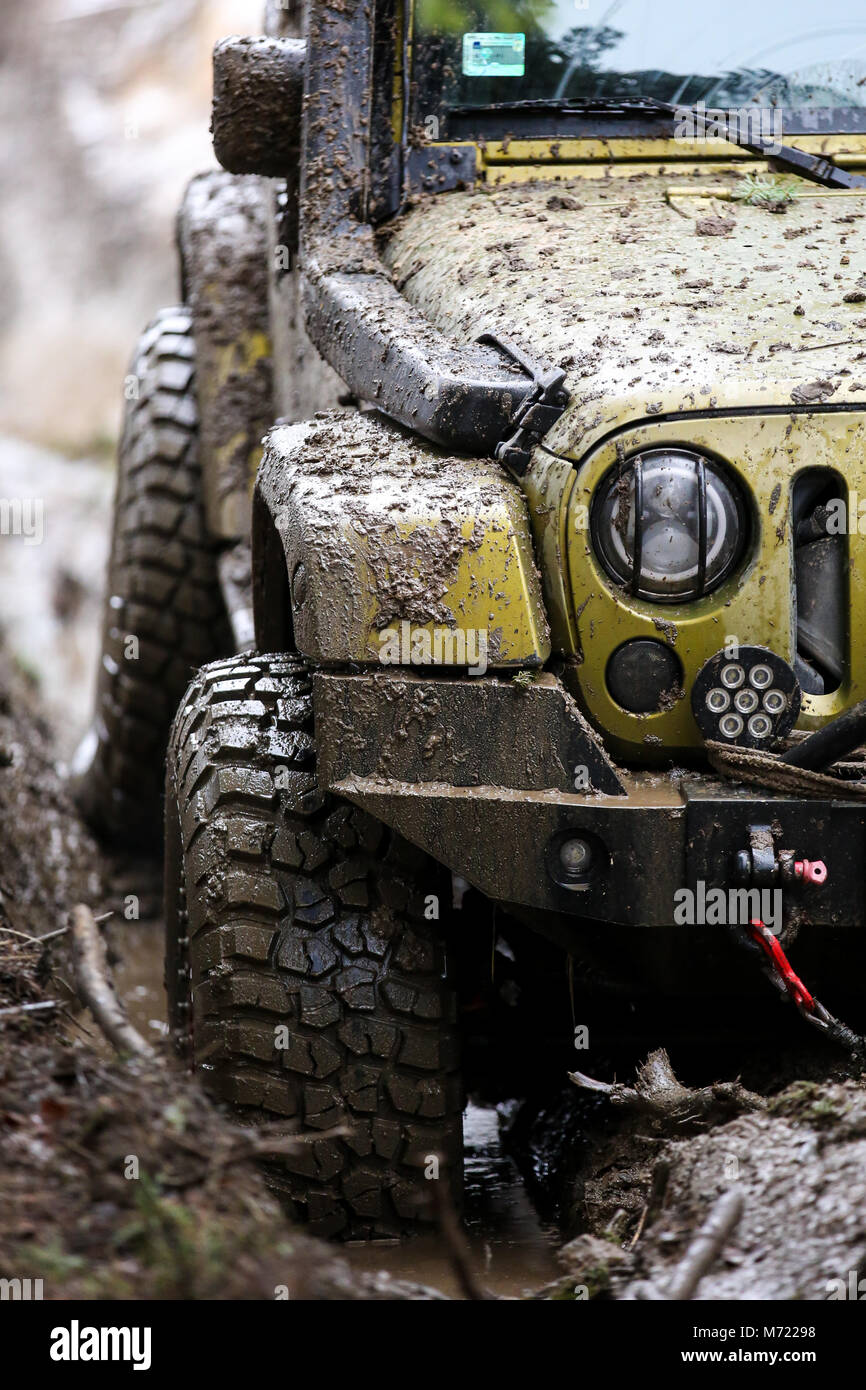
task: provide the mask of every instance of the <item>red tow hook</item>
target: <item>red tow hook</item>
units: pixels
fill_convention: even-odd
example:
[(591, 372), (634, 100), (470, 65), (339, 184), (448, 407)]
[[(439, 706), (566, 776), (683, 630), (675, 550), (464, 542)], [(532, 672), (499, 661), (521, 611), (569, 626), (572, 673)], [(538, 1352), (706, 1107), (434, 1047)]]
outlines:
[(761, 919), (754, 918), (746, 929), (752, 940), (764, 950), (796, 1005), (810, 1014), (815, 1011), (816, 1001), (792, 968), (777, 938), (769, 930)]
[(799, 860), (794, 862), (794, 876), (808, 884), (820, 885), (827, 881), (828, 874), (826, 864), (822, 861)]

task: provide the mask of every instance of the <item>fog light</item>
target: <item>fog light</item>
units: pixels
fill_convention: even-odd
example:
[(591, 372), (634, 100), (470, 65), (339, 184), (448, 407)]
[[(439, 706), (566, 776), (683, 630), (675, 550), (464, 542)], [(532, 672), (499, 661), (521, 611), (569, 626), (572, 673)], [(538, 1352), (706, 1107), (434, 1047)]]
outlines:
[(739, 687), (743, 683), (745, 676), (743, 667), (737, 663), (731, 663), (724, 666), (721, 672), (720, 678), (723, 685), (729, 689), (734, 689)]
[(632, 639), (619, 647), (609, 658), (606, 673), (606, 683), (612, 697), (620, 707), (631, 713), (652, 713), (664, 708), (667, 699), (675, 695), (682, 687), (682, 668), (678, 657), (667, 645), (654, 639)]
[(545, 853), (546, 868), (551, 879), (562, 888), (575, 892), (588, 891), (610, 868), (610, 857), (605, 845), (599, 836), (590, 830), (569, 827), (555, 835), (548, 842)]
[(568, 876), (574, 878), (581, 877), (587, 874), (592, 864), (592, 849), (589, 843), (583, 838), (576, 836), (564, 840), (561, 844), (559, 850), (559, 858), (563, 869)]
[(727, 713), (719, 722), (719, 731), (727, 739), (736, 739), (742, 731), (744, 726), (742, 717), (735, 713)]
[(696, 723), (705, 739), (754, 748), (766, 748), (771, 742), (785, 737), (796, 722), (800, 708), (801, 692), (794, 670), (788, 663), (767, 648), (740, 645), (735, 654), (723, 649), (708, 659), (697, 674), (691, 692), (691, 704)]
[(754, 666), (751, 670), (749, 676), (750, 682), (757, 690), (764, 690), (772, 684), (773, 677), (773, 673), (771, 669), (768, 665), (762, 663)]
[(764, 713), (757, 713), (750, 718), (748, 722), (748, 730), (754, 739), (766, 739), (771, 734), (773, 727), (773, 722), (769, 715)]

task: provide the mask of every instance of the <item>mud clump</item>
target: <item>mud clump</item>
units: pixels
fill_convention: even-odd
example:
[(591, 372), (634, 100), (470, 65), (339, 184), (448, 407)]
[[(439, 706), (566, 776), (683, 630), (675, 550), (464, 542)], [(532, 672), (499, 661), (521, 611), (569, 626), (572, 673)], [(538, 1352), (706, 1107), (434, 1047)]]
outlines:
[(695, 229), (696, 234), (700, 236), (712, 237), (729, 236), (734, 230), (736, 223), (734, 219), (727, 219), (716, 216), (708, 216), (696, 220)]
[[(101, 890), (98, 848), (79, 820), (56, 771), (50, 731), (38, 711), (34, 713), (37, 692), (31, 680), (0, 652), (0, 889), (0, 940), (9, 949), (11, 941), (44, 936), (64, 925), (63, 914), (74, 900), (97, 900)], [(0, 1009), (10, 999), (0, 995)]]

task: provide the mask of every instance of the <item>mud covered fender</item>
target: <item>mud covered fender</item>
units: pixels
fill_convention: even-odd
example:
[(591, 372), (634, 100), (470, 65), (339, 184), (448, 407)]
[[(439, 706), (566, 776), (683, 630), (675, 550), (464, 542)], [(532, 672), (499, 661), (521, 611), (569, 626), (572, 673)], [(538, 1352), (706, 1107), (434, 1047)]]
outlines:
[(262, 651), (292, 645), (313, 663), (327, 665), (351, 663), (466, 667), (474, 670), (543, 665), (550, 652), (549, 631), (533, 552), (525, 497), (494, 461), (453, 455), (414, 436), (377, 413), (331, 413), (302, 424), (277, 427), (268, 434), (255, 489), (253, 515), (253, 578), (257, 645)]
[(261, 179), (215, 171), (194, 178), (188, 187), (177, 222), (184, 297), (192, 310), (197, 362), (196, 387), (199, 411), (199, 444), (209, 534), (228, 542), (249, 537), (251, 481), (260, 458), (262, 436), (274, 420), (272, 354), (268, 317), (268, 265), (267, 188)]

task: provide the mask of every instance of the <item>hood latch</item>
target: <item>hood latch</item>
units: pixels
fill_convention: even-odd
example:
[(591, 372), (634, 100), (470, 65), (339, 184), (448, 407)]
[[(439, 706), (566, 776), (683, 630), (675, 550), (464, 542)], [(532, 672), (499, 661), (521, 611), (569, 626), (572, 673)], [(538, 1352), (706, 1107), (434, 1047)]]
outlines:
[(521, 404), (510, 424), (509, 435), (495, 446), (494, 456), (516, 477), (524, 477), (529, 464), (532, 450), (562, 415), (570, 399), (564, 387), (565, 370), (547, 366), (526, 354), (508, 339), (486, 332), (477, 339), (478, 343), (493, 346), (518, 365), (533, 380), (533, 388)]

